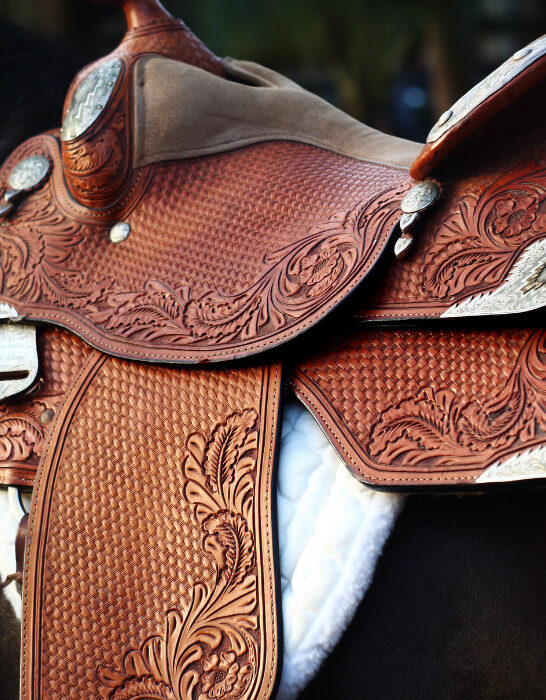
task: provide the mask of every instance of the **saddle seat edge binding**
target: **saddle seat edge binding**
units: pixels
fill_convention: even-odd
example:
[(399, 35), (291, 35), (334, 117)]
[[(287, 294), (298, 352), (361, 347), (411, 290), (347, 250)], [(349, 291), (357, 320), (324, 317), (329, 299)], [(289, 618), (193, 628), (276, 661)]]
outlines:
[[(37, 367), (32, 321), (40, 324), (38, 339), (45, 362), (40, 386), (26, 369), (11, 368), (8, 382), (27, 381), (7, 389), (1, 420), (12, 444), (9, 465), (0, 469), (4, 483), (32, 483), (38, 470), (26, 558), (22, 697), (39, 697), (62, 687), (65, 697), (118, 697), (145, 692), (167, 697), (270, 697), (278, 675), (279, 632), (275, 591), (272, 477), (280, 393), (280, 368), (269, 353), (266, 366), (216, 365), (195, 369), (181, 364), (240, 359), (287, 342), (323, 319), (355, 289), (357, 318), (340, 317), (336, 342), (302, 352), (284, 367), (287, 378), (357, 477), (379, 487), (455, 487), (545, 476), (544, 413), (546, 339), (532, 317), (513, 328), (473, 331), (382, 327), (382, 320), (444, 317), (487, 312), (476, 308), (489, 298), (492, 316), (544, 307), (544, 129), (531, 114), (526, 135), (507, 142), (504, 173), (491, 175), (486, 153), (478, 154), (473, 171), (460, 155), (482, 103), (455, 110), (456, 124), (425, 149), (373, 132), (269, 70), (248, 63), (217, 59), (155, 3), (124, 3), (131, 27), (119, 49), (78, 76), (66, 99), (62, 133), (33, 138), (9, 157), (0, 174), (5, 185), (2, 235), (2, 305), (7, 332), (27, 326), (31, 361)], [(523, 74), (503, 67), (501, 86), (485, 98), (489, 130), (505, 134), (512, 100), (543, 100), (545, 38), (531, 44)], [(120, 573), (109, 574), (82, 615), (83, 625), (57, 644), (67, 616), (99, 569), (115, 573), (120, 548), (132, 541)], [(456, 265), (462, 216), (471, 240), (463, 256), (477, 259), (488, 244), (490, 269), (475, 271)], [(407, 288), (370, 287), (381, 265), (392, 265)], [(442, 258), (451, 288), (434, 288), (430, 259)], [(98, 414), (105, 417), (105, 432), (90, 451), (84, 440)], [(414, 361), (438, 345), (437, 373)], [(479, 359), (485, 345), (500, 363), (493, 376)], [(172, 85), (180, 85), (196, 99), (183, 110)], [(428, 301), (408, 289), (429, 278)], [(120, 507), (114, 494), (130, 483), (130, 502)], [(74, 562), (84, 537), (90, 560)], [(139, 21), (140, 6), (153, 13), (153, 23)], [(111, 626), (113, 600), (124, 625)], [(202, 231), (207, 231), (207, 264), (203, 270)], [(53, 366), (59, 349), (72, 360)], [(14, 416), (28, 420), (15, 436)], [(214, 118), (219, 102), (231, 117)], [(470, 193), (462, 213), (458, 191)], [(342, 382), (350, 379), (351, 396), (348, 402)], [(408, 173), (429, 178), (414, 184)], [(389, 261), (393, 249), (403, 260)], [(177, 105), (169, 114), (167, 96)], [(67, 592), (59, 607), (58, 590)]]

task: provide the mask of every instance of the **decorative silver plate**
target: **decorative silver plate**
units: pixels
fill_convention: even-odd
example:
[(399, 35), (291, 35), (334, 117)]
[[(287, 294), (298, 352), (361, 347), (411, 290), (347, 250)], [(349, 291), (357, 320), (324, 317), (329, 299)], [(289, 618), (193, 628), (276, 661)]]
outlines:
[(37, 187), (46, 179), (51, 167), (50, 161), (45, 156), (35, 155), (26, 158), (19, 162), (11, 171), (8, 180), (9, 187), (13, 190), (29, 190)]
[(122, 69), (122, 63), (120, 59), (115, 59), (100, 66), (91, 72), (82, 82), (75, 91), (71, 103), (64, 120), (61, 132), (61, 140), (70, 141), (80, 136), (93, 124), (103, 111), (111, 96)]
[(546, 238), (534, 242), (525, 249), (514, 265), (506, 279), (498, 288), (468, 297), (450, 307), (443, 313), (441, 317), (456, 317), (498, 315), (528, 312), (546, 306)]
[(30, 324), (8, 323), (1, 323), (0, 328), (0, 400), (19, 393), (32, 385), (36, 378), (38, 370), (38, 361), (36, 337), (36, 327)]
[(432, 181), (427, 180), (418, 183), (408, 192), (402, 201), (401, 206), (401, 210), (405, 213), (410, 214), (423, 211), (431, 205), (437, 198), (439, 194), (439, 187)]
[(435, 141), (474, 110), (480, 104), (508, 83), (535, 61), (546, 53), (546, 34), (516, 53), (459, 99), (448, 111), (443, 114), (431, 130), (427, 138), (427, 144)]

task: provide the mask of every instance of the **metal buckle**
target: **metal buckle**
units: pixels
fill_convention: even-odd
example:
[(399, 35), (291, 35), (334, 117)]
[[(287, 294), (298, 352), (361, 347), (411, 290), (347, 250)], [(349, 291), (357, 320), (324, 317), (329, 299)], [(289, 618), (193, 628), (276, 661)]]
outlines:
[(0, 323), (0, 401), (7, 398), (20, 393), (32, 385), (37, 377), (38, 369), (38, 358), (36, 334), (36, 326), (26, 323), (12, 322), (18, 318), (17, 311), (7, 304), (0, 304), (0, 320), (7, 320), (11, 322)]

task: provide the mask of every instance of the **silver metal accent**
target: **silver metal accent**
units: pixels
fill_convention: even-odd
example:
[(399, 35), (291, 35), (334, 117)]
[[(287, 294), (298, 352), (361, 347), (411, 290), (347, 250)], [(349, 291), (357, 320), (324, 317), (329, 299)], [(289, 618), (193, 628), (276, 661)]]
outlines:
[(403, 233), (412, 230), (420, 218), (420, 215), (417, 211), (412, 213), (403, 213), (400, 219), (399, 225)]
[(394, 253), (397, 259), (400, 259), (404, 257), (414, 242), (414, 238), (408, 235), (401, 235), (395, 243), (394, 248)]
[(506, 482), (527, 479), (546, 478), (546, 446), (539, 446), (514, 455), (503, 461), (498, 461), (489, 467), (476, 479), (476, 483), (483, 483)]
[(110, 229), (109, 236), (111, 242), (116, 244), (121, 242), (125, 240), (129, 235), (131, 230), (130, 225), (126, 222), (122, 221), (117, 223)]
[(512, 60), (517, 61), (526, 56), (530, 53), (532, 49), (528, 46), (527, 46), (515, 52), (512, 57)]
[(71, 103), (64, 120), (61, 132), (61, 141), (70, 141), (82, 135), (98, 118), (107, 104), (111, 96), (122, 69), (122, 63), (120, 59), (115, 59), (98, 67), (85, 77), (74, 93)]
[(433, 142), (440, 138), (447, 131), (473, 111), (476, 107), (512, 80), (540, 57), (546, 53), (546, 34), (516, 53), (459, 99), (451, 108), (453, 115), (449, 120), (442, 122), (443, 115), (433, 127), (427, 138), (427, 143)]
[(537, 309), (546, 305), (546, 238), (534, 242), (526, 248), (514, 265), (506, 280), (501, 286), (494, 290), (466, 298), (450, 307), (443, 313), (441, 317), (458, 317), (482, 315), (500, 315), (512, 313), (521, 313)]
[(0, 302), (0, 319), (18, 319), (19, 315), (15, 308), (9, 304), (4, 302)]
[(449, 109), (442, 114), (438, 120), (437, 124), (438, 126), (442, 126), (447, 123), (447, 121), (451, 118), (453, 114), (453, 110)]
[(19, 162), (11, 171), (8, 180), (8, 184), (11, 190), (28, 190), (36, 188), (45, 180), (49, 173), (51, 166), (49, 159), (43, 156), (35, 155), (26, 158)]
[[(36, 378), (38, 370), (38, 359), (35, 326), (30, 324), (21, 324), (5, 323), (0, 325), (0, 400), (19, 393), (32, 385)], [(9, 375), (16, 373), (26, 373), (21, 377), (2, 379), (2, 374)]]
[(436, 183), (430, 180), (426, 180), (416, 184), (406, 195), (402, 201), (401, 206), (401, 210), (405, 213), (412, 213), (421, 212), (430, 206), (436, 200), (439, 195), (439, 188)]
[(0, 205), (0, 218), (3, 218), (10, 214), (14, 209), (14, 204), (12, 203), (7, 203)]

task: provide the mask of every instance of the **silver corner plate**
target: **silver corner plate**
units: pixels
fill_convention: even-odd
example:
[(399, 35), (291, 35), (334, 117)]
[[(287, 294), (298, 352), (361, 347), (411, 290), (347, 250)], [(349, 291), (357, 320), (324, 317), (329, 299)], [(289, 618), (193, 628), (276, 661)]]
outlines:
[(38, 359), (36, 329), (34, 325), (26, 323), (11, 323), (0, 323), (0, 401), (9, 397), (20, 393), (32, 385), (36, 379), (38, 371)]

